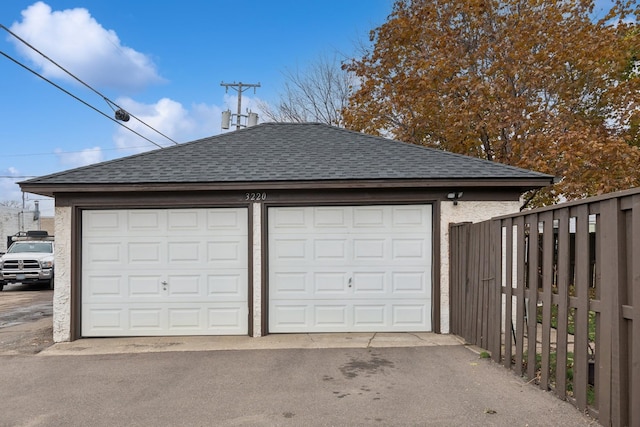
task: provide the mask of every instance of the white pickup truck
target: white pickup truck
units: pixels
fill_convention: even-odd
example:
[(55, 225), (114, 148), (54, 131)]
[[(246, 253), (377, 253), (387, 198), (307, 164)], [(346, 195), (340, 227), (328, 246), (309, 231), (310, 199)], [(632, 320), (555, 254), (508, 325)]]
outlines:
[(7, 250), (7, 252), (0, 257), (0, 292), (8, 283), (20, 283), (28, 284), (44, 283), (52, 290), (54, 286), (54, 236), (49, 236), (46, 232), (36, 231), (38, 232), (29, 231), (13, 237), (13, 242)]

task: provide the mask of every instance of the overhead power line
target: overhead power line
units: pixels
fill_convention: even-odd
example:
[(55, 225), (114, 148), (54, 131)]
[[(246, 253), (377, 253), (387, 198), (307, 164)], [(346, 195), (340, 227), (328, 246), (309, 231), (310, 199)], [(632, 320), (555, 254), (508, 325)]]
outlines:
[[(120, 110), (116, 112), (116, 118), (121, 111), (132, 117), (145, 126), (177, 145), (180, 144), (168, 136), (149, 125), (131, 113), (125, 112), (123, 108), (73, 74), (26, 41), (13, 32), (8, 28), (0, 23), (0, 27), (6, 31), (18, 40), (50, 62), (87, 88), (104, 99), (107, 104), (115, 111), (114, 106)], [(24, 68), (67, 94), (82, 103), (125, 128), (156, 146), (160, 148), (165, 148), (154, 142), (116, 120), (105, 114), (103, 112), (77, 97), (37, 72), (12, 57), (1, 50), (1, 54), (20, 66)]]
[(13, 62), (30, 72), (44, 80), (73, 98), (102, 115), (108, 119), (125, 128), (156, 146), (160, 148), (164, 148), (162, 146), (121, 123), (90, 104), (55, 83), (41, 75), (34, 70), (23, 64), (9, 55), (4, 52), (5, 51), (0, 51), (0, 54), (4, 56)]

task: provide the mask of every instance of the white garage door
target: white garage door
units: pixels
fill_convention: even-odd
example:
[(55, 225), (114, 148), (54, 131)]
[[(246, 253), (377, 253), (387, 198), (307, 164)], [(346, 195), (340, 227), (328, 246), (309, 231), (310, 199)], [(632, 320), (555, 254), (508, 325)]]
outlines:
[(243, 208), (220, 209), (85, 210), (82, 217), (82, 335), (86, 337), (100, 336), (209, 335), (244, 335), (248, 333), (248, 282), (247, 209)]
[(397, 206), (276, 207), (268, 209), (269, 257), (269, 332), (374, 332), (431, 331), (432, 205), (403, 205)]

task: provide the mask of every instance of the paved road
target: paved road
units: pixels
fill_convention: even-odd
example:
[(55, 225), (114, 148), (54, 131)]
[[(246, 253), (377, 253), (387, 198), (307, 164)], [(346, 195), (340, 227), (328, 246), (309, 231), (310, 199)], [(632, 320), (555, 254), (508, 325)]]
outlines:
[[(0, 426), (315, 426), (576, 426), (597, 425), (569, 404), (526, 383), (509, 372), (461, 345), (443, 345), (443, 336), (433, 335), (425, 346), (360, 348), (294, 348), (199, 351), (165, 351), (156, 353), (132, 352), (131, 344), (116, 346), (121, 340), (101, 340), (99, 346), (90, 339), (51, 347), (50, 291), (38, 291), (13, 285), (0, 294)], [(98, 348), (102, 354), (74, 355), (88, 351), (86, 346)], [(278, 345), (286, 345), (287, 336), (276, 336)], [(116, 352), (103, 348), (113, 342)], [(186, 342), (195, 348), (200, 340)], [(170, 349), (183, 348), (177, 344)]]
[(51, 323), (53, 291), (35, 286), (30, 286), (19, 284), (6, 285), (0, 293), (0, 354), (35, 354), (52, 345), (52, 327)]
[(431, 347), (247, 350), (147, 353), (79, 356), (24, 355), (0, 356), (0, 426), (330, 426), (554, 426), (583, 426), (595, 424), (567, 403), (520, 380), (509, 372), (460, 345)]
[(48, 289), (34, 285), (24, 285), (19, 284), (14, 284), (6, 285), (0, 293), (0, 328), (6, 327), (28, 322), (52, 315), (52, 303), (53, 291)]

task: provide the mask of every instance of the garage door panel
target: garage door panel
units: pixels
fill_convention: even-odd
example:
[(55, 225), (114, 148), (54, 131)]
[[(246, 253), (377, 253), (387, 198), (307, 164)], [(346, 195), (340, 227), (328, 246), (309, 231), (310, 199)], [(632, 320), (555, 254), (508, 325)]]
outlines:
[(345, 261), (347, 260), (347, 239), (341, 238), (327, 238), (323, 239), (313, 239), (314, 259), (320, 261), (324, 260), (332, 262), (335, 262), (340, 260)]
[(242, 318), (247, 316), (248, 314), (247, 310), (239, 306), (231, 306), (225, 307), (220, 305), (217, 307), (208, 309), (207, 312), (209, 329), (214, 330), (223, 330), (235, 334), (239, 334), (246, 333), (239, 329), (238, 325), (242, 324)]
[(309, 311), (313, 308), (310, 304), (290, 303), (277, 303), (270, 306), (270, 310), (272, 318), (272, 322), (271, 326), (277, 330), (283, 328), (293, 331), (301, 331), (305, 330), (311, 326)]
[(110, 264), (121, 264), (126, 258), (124, 257), (122, 245), (118, 242), (112, 241), (93, 241), (85, 245), (83, 249), (83, 256), (85, 261), (94, 265), (103, 264), (101, 265)]
[(123, 217), (122, 211), (110, 210), (105, 211), (87, 211), (83, 212), (83, 237), (95, 237), (102, 238), (107, 232), (111, 235), (123, 235), (127, 231), (125, 226), (126, 222)]
[(207, 230), (215, 231), (215, 234), (224, 236), (226, 235), (235, 236), (246, 233), (246, 215), (236, 209), (229, 208), (231, 209), (210, 209), (206, 211), (207, 225)]
[(365, 229), (374, 228), (378, 229), (387, 228), (387, 224), (384, 222), (391, 220), (388, 218), (389, 212), (389, 207), (384, 207), (354, 207), (352, 211), (353, 216), (352, 225), (354, 229), (365, 228)]
[(425, 215), (424, 211), (421, 207), (405, 206), (397, 206), (393, 208), (392, 225), (394, 230), (400, 231), (404, 228), (429, 228), (431, 219), (429, 215)]
[(270, 208), (268, 212), (269, 254), (269, 332), (276, 332), (423, 331), (431, 330), (431, 272), (432, 266), (431, 205), (412, 205), (402, 206), (386, 205), (382, 206), (354, 206)]
[(151, 265), (155, 267), (159, 266), (166, 259), (162, 255), (161, 241), (146, 241), (144, 242), (132, 242), (128, 244), (126, 255), (127, 253), (127, 260), (129, 264)]
[(165, 228), (166, 228), (164, 219), (159, 211), (155, 210), (137, 210), (135, 211), (130, 211), (126, 212), (127, 220), (127, 231), (131, 233), (142, 233), (146, 235), (150, 233), (159, 234)]
[(183, 264), (188, 263), (200, 264), (204, 261), (203, 250), (201, 242), (195, 241), (182, 241), (178, 242), (168, 242), (168, 262), (172, 264), (179, 263)]
[(426, 274), (422, 271), (411, 272), (409, 271), (395, 271), (391, 273), (391, 282), (392, 292), (397, 295), (414, 294), (418, 294), (424, 296), (430, 288), (430, 283)]
[(386, 290), (388, 289), (388, 273), (384, 271), (377, 272), (353, 272), (353, 293), (354, 297), (359, 297), (358, 294), (364, 294), (373, 293), (386, 294)]
[(83, 307), (82, 313), (83, 319), (83, 328), (87, 327), (94, 331), (124, 331), (127, 324), (125, 317), (126, 311), (120, 307), (112, 305), (106, 305), (100, 308), (93, 308)]
[(307, 293), (308, 285), (307, 287), (308, 273), (296, 271), (292, 272), (279, 272), (272, 275), (273, 279), (279, 284), (277, 289), (270, 289), (271, 296), (283, 296), (287, 294), (292, 294), (303, 295)]
[(237, 272), (239, 273), (215, 274), (211, 274), (207, 276), (207, 293), (211, 296), (215, 296), (217, 299), (222, 298), (234, 298), (239, 301), (246, 299), (247, 293), (246, 285), (247, 281), (247, 275), (243, 272)]
[(139, 304), (123, 309), (114, 304), (95, 309), (83, 309), (83, 329), (89, 331), (88, 336), (152, 336), (175, 335), (245, 335), (247, 331), (242, 322), (248, 317), (248, 310), (245, 305), (228, 304), (208, 304), (196, 306), (178, 306), (167, 308), (148, 307), (148, 304)]
[(243, 267), (246, 263), (245, 259), (247, 255), (247, 249), (246, 240), (241, 241), (235, 240), (213, 240), (207, 243), (207, 256), (206, 260), (208, 263), (226, 267)]
[(202, 308), (200, 307), (185, 307), (181, 308), (175, 307), (171, 307), (167, 309), (168, 313), (169, 330), (183, 329), (194, 330), (200, 329), (202, 324), (201, 314)]
[(155, 330), (159, 332), (163, 329), (162, 318), (163, 320), (163, 310), (156, 308), (148, 308), (144, 309), (132, 309), (128, 311), (128, 323), (127, 328), (133, 331), (140, 330)]
[(270, 246), (270, 256), (280, 260), (290, 260), (301, 261), (303, 262), (308, 260), (307, 255), (310, 252), (307, 250), (308, 242), (303, 239), (286, 239), (280, 238), (275, 240), (274, 240)]
[(392, 242), (392, 256), (394, 260), (405, 259), (409, 258), (412, 259), (425, 259), (425, 243), (424, 239), (394, 239)]
[(282, 230), (283, 233), (295, 233), (295, 230), (299, 230), (309, 228), (310, 224), (309, 211), (305, 208), (288, 208), (290, 209), (273, 211), (273, 214), (270, 218), (270, 223), (274, 229)]
[(206, 276), (202, 275), (169, 275), (167, 283), (168, 295), (169, 298), (176, 297), (194, 297), (203, 296), (206, 291), (205, 280)]
[(319, 207), (312, 211), (307, 211), (307, 217), (312, 219), (314, 228), (337, 228), (343, 229), (348, 226), (347, 212), (341, 207)]
[(353, 261), (365, 260), (372, 261), (370, 260), (381, 261), (387, 258), (386, 254), (387, 254), (386, 246), (387, 242), (383, 239), (378, 238), (374, 239), (370, 238), (355, 238), (353, 241)]
[(330, 294), (342, 296), (347, 292), (349, 281), (348, 274), (343, 272), (317, 272), (312, 275), (313, 285), (313, 292), (317, 295), (323, 295)]
[(87, 336), (248, 334), (248, 214), (246, 208), (203, 209), (83, 211), (82, 255), (82, 335)]
[(128, 285), (128, 292), (123, 293), (120, 295), (122, 300), (132, 300), (136, 298), (141, 298), (145, 299), (150, 298), (159, 299), (163, 297), (161, 284), (162, 280), (162, 276), (155, 274), (153, 275), (128, 275), (122, 276), (125, 281)]
[(94, 297), (117, 297), (121, 295), (123, 286), (122, 285), (122, 276), (118, 275), (92, 275), (86, 277), (83, 292), (87, 292)]
[(337, 304), (314, 304), (314, 321), (313, 326), (318, 327), (347, 328), (349, 323), (348, 321), (349, 317), (349, 307), (345, 304)]
[(362, 302), (353, 305), (354, 321), (354, 327), (359, 328), (365, 327), (368, 328), (372, 327), (384, 329), (387, 327), (386, 313), (388, 309), (387, 304), (376, 304), (370, 301), (360, 301)]
[[(143, 299), (152, 297), (156, 300), (162, 300), (168, 303), (176, 298), (191, 298), (194, 303), (204, 298), (213, 298), (217, 301), (247, 301), (247, 274), (243, 272), (207, 275), (174, 275), (162, 276), (157, 274), (153, 275), (93, 275), (84, 277), (83, 295), (86, 300), (117, 301)], [(163, 286), (164, 281), (167, 285)]]
[(393, 324), (399, 327), (414, 327), (419, 328), (425, 323), (427, 315), (427, 310), (424, 304), (417, 304), (413, 305), (409, 304), (395, 304), (391, 306), (392, 316), (392, 320)]

